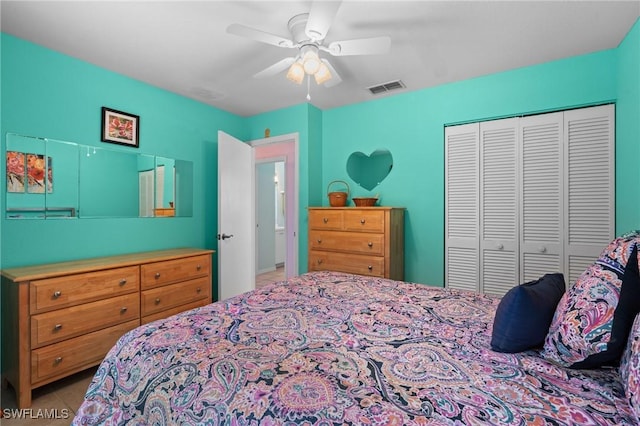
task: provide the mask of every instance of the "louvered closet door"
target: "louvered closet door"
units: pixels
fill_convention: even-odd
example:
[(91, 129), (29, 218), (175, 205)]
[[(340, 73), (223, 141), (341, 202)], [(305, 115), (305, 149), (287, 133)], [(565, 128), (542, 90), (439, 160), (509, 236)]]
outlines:
[(518, 204), (517, 200), (518, 164), (517, 148), (518, 134), (518, 119), (506, 119), (480, 123), (480, 292), (502, 295), (519, 282), (518, 256)]
[(445, 128), (445, 228), (446, 235), (445, 242), (445, 286), (451, 288), (476, 291), (478, 287), (479, 272), (478, 233), (479, 220), (478, 187), (479, 174), (478, 169), (478, 153), (479, 127), (478, 123), (468, 125), (454, 126)]
[(563, 245), (563, 217), (562, 213), (563, 193), (563, 142), (563, 112), (526, 117), (520, 120), (520, 168), (521, 172), (520, 189), (520, 282), (526, 282), (537, 279), (547, 273), (564, 272)]
[(594, 261), (605, 247), (614, 237), (614, 139), (614, 104), (596, 107), (565, 111), (564, 123), (566, 167), (565, 180), (567, 188), (567, 196), (565, 200), (565, 220), (568, 225), (565, 246), (565, 261), (568, 266), (567, 284), (573, 284), (578, 276)]

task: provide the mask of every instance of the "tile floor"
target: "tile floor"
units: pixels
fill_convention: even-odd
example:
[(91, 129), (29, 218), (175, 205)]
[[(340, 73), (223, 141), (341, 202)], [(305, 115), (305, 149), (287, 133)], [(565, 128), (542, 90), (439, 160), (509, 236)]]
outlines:
[(278, 266), (275, 271), (272, 271), (257, 275), (256, 278), (256, 290), (266, 285), (276, 281), (280, 281), (285, 279), (285, 270), (284, 266)]
[[(97, 367), (94, 367), (34, 390), (32, 394), (32, 404), (30, 412), (22, 412), (22, 418), (0, 418), (0, 424), (9, 426), (56, 426), (69, 425), (82, 401)], [(16, 397), (13, 389), (10, 385), (7, 389), (0, 389), (0, 396), (2, 411), (17, 409)], [(47, 417), (58, 417), (57, 419), (43, 418)]]
[[(24, 418), (4, 418), (0, 420), (0, 424), (15, 426), (56, 426), (69, 425), (81, 403), (97, 367), (94, 367), (53, 383), (44, 386), (33, 391), (32, 398), (31, 417), (37, 417), (38, 412), (57, 413), (60, 417), (66, 412), (70, 416), (64, 419)], [(284, 266), (279, 266), (276, 270), (261, 274), (256, 276), (256, 288), (285, 279), (285, 271)], [(8, 389), (0, 389), (1, 409), (17, 409), (17, 404), (13, 388), (9, 387)], [(22, 414), (29, 417), (28, 412)]]

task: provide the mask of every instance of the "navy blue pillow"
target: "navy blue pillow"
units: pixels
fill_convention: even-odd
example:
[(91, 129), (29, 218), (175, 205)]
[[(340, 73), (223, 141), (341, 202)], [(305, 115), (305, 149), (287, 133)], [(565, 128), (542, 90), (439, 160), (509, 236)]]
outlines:
[(548, 333), (557, 305), (565, 291), (565, 283), (563, 274), (559, 273), (545, 274), (541, 279), (519, 285), (508, 291), (501, 300), (497, 308), (494, 321), (491, 342), (491, 347), (494, 351), (509, 353), (520, 352), (542, 346)]

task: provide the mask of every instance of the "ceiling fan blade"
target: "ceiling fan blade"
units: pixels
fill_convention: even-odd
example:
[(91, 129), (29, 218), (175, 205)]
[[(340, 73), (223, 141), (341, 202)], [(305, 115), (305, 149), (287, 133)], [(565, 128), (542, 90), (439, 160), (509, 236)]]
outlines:
[(367, 38), (339, 41), (332, 42), (325, 48), (321, 47), (321, 49), (326, 51), (334, 56), (363, 55), (384, 54), (389, 52), (391, 44), (391, 39), (387, 36), (383, 36), (379, 37)]
[(332, 76), (332, 78), (323, 84), (327, 88), (335, 86), (341, 83), (342, 81), (341, 77), (339, 75), (335, 69), (328, 60), (323, 58), (322, 61), (329, 69), (330, 72)]
[(341, 1), (326, 1), (316, 0), (312, 3), (304, 33), (312, 40), (317, 41), (323, 40), (326, 36), (328, 31), (331, 26), (341, 4)]
[(276, 63), (257, 73), (252, 77), (257, 78), (263, 78), (272, 76), (288, 68), (295, 62), (296, 58), (294, 57), (290, 57), (281, 60)]
[(294, 47), (294, 43), (292, 41), (276, 35), (268, 33), (249, 27), (239, 24), (232, 24), (227, 27), (227, 33), (233, 34), (239, 36), (252, 39), (264, 43), (286, 48), (290, 48)]

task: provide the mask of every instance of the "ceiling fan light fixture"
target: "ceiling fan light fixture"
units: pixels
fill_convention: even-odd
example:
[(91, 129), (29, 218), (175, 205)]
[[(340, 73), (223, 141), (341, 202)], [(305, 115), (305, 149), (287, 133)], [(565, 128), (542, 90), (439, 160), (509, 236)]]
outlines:
[(331, 79), (332, 77), (331, 73), (328, 67), (323, 63), (321, 63), (319, 68), (318, 70), (314, 75), (315, 80), (318, 85), (322, 84)]
[(295, 61), (290, 67), (287, 73), (286, 77), (291, 81), (297, 84), (301, 84), (304, 79), (305, 71), (301, 63)]
[(313, 45), (302, 46), (301, 51), (302, 63), (304, 70), (307, 74), (314, 75), (320, 68), (321, 63), (320, 59), (318, 55), (318, 48)]

